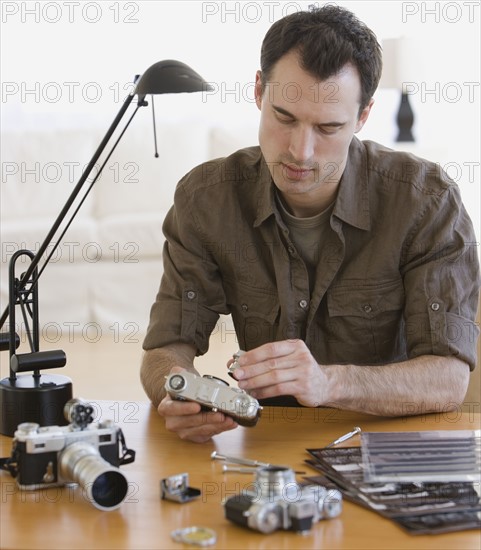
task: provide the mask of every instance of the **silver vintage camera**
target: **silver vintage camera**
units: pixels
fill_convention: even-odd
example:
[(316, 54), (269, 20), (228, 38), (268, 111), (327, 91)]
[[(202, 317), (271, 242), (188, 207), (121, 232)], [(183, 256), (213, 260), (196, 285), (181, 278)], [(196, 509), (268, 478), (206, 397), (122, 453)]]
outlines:
[[(135, 452), (126, 448), (122, 431), (110, 420), (93, 424), (93, 408), (89, 404), (73, 398), (65, 405), (64, 414), (70, 424), (66, 426), (49, 426), (41, 427), (36, 423), (26, 422), (19, 425), (14, 435), (11, 458), (2, 460), (4, 469), (8, 470), (16, 478), (19, 488), (23, 490), (33, 490), (64, 485), (70, 483), (78, 483), (84, 490), (94, 506), (102, 510), (112, 510), (118, 507), (126, 497), (128, 489), (128, 482), (117, 466), (133, 462), (135, 458)], [(123, 454), (119, 456), (121, 447)]]
[(224, 380), (208, 375), (200, 377), (190, 372), (186, 371), (181, 373), (173, 373), (166, 377), (165, 389), (173, 399), (193, 401), (198, 403), (209, 410), (222, 412), (232, 417), (241, 425), (250, 427), (255, 426), (260, 416), (262, 408), (257, 400), (241, 389), (231, 387)]
[(235, 523), (267, 534), (279, 529), (290, 530), (301, 532), (309, 531), (314, 523), (320, 520), (337, 517), (342, 511), (342, 494), (336, 489), (328, 490), (320, 485), (307, 485), (303, 486), (296, 483), (294, 471), (290, 468), (279, 466), (270, 466), (256, 470), (256, 481), (250, 485), (251, 490), (227, 499), (224, 504), (226, 518)]

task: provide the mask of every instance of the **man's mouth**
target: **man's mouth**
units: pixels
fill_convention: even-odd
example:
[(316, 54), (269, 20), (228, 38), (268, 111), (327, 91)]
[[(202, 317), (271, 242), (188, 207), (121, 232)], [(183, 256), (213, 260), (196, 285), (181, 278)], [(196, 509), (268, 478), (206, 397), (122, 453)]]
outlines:
[(282, 168), (284, 176), (288, 179), (295, 180), (302, 180), (310, 177), (313, 171), (313, 168), (308, 168), (300, 166), (290, 163), (281, 163)]

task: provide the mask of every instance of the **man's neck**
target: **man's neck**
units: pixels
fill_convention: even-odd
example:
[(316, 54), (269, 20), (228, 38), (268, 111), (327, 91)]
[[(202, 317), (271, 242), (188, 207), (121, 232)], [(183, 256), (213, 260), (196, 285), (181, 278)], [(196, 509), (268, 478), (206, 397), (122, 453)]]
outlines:
[(311, 194), (288, 194), (279, 192), (279, 196), (288, 212), (294, 216), (300, 218), (306, 218), (315, 216), (325, 211), (334, 201), (337, 194), (338, 186), (328, 192), (325, 192), (313, 197)]

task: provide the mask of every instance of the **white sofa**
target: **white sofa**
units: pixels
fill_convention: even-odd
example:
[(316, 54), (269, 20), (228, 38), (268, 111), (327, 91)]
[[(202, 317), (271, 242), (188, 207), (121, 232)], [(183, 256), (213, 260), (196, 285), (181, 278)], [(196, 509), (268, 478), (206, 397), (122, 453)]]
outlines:
[[(229, 132), (202, 122), (187, 124), (157, 124), (159, 158), (154, 158), (152, 121), (148, 115), (135, 119), (106, 166), (41, 277), (39, 287), (40, 319), (43, 336), (51, 341), (74, 332), (81, 332), (87, 340), (94, 341), (107, 331), (112, 336), (142, 334), (147, 326), (150, 307), (155, 297), (162, 273), (163, 219), (172, 202), (175, 187), (179, 179), (194, 166), (204, 161), (227, 154), (236, 148), (256, 143), (258, 128), (254, 125)], [(87, 127), (76, 129), (14, 131), (2, 132), (1, 233), (1, 302), (2, 312), (8, 302), (8, 264), (13, 252), (23, 248), (37, 250), (108, 128)], [(18, 261), (17, 275), (29, 264)], [(22, 324), (20, 312), (17, 312), (17, 326)]]

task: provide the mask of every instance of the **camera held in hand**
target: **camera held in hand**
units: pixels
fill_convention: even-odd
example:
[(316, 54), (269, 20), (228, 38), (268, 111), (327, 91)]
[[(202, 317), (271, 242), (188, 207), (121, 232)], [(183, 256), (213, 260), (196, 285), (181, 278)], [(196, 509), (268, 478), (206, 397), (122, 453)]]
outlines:
[(296, 483), (294, 471), (290, 468), (279, 466), (270, 466), (257, 469), (255, 482), (250, 485), (251, 490), (227, 499), (224, 504), (226, 518), (235, 523), (267, 534), (279, 529), (290, 530), (301, 532), (309, 531), (314, 523), (320, 520), (337, 517), (342, 511), (342, 494), (336, 489), (327, 489), (319, 485), (300, 485)]
[(238, 388), (230, 387), (228, 383), (221, 379), (210, 375), (199, 376), (187, 371), (179, 373), (172, 373), (166, 377), (165, 389), (172, 399), (193, 401), (199, 403), (206, 410), (219, 411), (235, 419), (238, 424), (248, 427), (255, 426), (260, 417), (262, 409), (258, 401), (243, 390)]
[(72, 399), (65, 404), (64, 413), (70, 424), (66, 426), (50, 426), (40, 427), (37, 423), (27, 422), (20, 424), (15, 432), (11, 456), (7, 459), (2, 459), (2, 467), (16, 477), (19, 488), (23, 490), (34, 490), (65, 485), (69, 483), (78, 483), (84, 490), (94, 506), (102, 510), (112, 510), (118, 508), (125, 498), (128, 490), (128, 482), (117, 467), (133, 462), (135, 458), (135, 452), (127, 448), (122, 431), (110, 420), (93, 423), (93, 406), (78, 399)]

